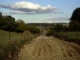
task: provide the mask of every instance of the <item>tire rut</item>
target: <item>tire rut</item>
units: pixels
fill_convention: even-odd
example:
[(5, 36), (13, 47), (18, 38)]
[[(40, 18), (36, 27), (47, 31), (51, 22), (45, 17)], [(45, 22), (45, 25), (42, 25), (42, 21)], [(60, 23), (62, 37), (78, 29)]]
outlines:
[[(80, 46), (78, 46), (78, 45), (67, 42), (65, 42), (53, 37), (41, 36), (37, 38), (36, 38), (32, 44), (28, 45), (25, 46), (25, 49), (21, 50), (23, 51), (19, 53), (22, 55), (18, 58), (21, 58), (21, 60), (27, 60), (25, 59), (30, 60), (80, 60)], [(29, 55), (26, 53), (30, 52), (31, 51), (31, 53), (29, 53)], [(30, 49), (27, 49), (28, 48)]]

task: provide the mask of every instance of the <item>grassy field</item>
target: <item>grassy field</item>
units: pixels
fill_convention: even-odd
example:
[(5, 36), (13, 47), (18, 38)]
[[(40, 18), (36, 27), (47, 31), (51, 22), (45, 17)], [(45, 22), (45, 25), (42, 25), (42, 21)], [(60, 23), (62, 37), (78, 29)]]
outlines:
[[(31, 32), (26, 33), (28, 32), (25, 32), (21, 34), (22, 33), (11, 32), (11, 43), (12, 47), (11, 45), (12, 49), (12, 55), (16, 50), (20, 50), (21, 47), (20, 46), (25, 44), (30, 43), (30, 41), (36, 37), (36, 36), (30, 33)], [(9, 38), (9, 32), (1, 30), (0, 31), (0, 59), (3, 60), (6, 58), (9, 52), (10, 41)]]
[(79, 39), (80, 35), (80, 32), (77, 32), (77, 37), (76, 34), (76, 32), (63, 32), (63, 34), (71, 37), (75, 37), (74, 38), (78, 37)]
[(80, 44), (80, 31), (79, 33), (78, 31), (76, 36), (76, 32), (60, 32), (58, 37), (70, 42), (74, 42)]
[(50, 31), (45, 35), (49, 36), (53, 36), (61, 39), (62, 40), (69, 41), (67, 42), (72, 42), (76, 43), (80, 45), (80, 30), (79, 33), (78, 31), (76, 35), (76, 32), (64, 32), (60, 31), (62, 32)]
[[(0, 44), (5, 45), (7, 45), (8, 44), (10, 40), (9, 39), (9, 32), (4, 31), (0, 30)], [(11, 32), (11, 39), (12, 43), (14, 41), (20, 40), (19, 41), (21, 40), (21, 36), (20, 33), (15, 33)]]
[[(6, 45), (10, 42), (9, 37), (9, 32), (1, 30), (0, 31), (0, 45), (3, 44), (1, 45)], [(12, 43), (15, 41), (20, 41), (26, 39), (27, 39), (27, 34), (25, 33), (22, 34), (22, 40), (21, 37), (21, 33), (11, 32), (11, 39)], [(34, 38), (35, 36), (36, 35), (29, 34), (28, 35), (28, 41), (31, 37)]]

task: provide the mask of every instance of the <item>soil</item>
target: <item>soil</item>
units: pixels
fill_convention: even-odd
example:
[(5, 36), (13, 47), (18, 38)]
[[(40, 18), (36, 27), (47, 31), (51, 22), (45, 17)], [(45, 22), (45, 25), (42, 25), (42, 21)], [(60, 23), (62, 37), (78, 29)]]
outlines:
[(17, 60), (80, 60), (80, 46), (72, 42), (73, 43), (63, 41), (54, 37), (49, 37), (42, 35), (33, 40), (30, 44), (26, 44), (22, 50), (21, 48), (21, 52), (19, 54), (19, 59)]

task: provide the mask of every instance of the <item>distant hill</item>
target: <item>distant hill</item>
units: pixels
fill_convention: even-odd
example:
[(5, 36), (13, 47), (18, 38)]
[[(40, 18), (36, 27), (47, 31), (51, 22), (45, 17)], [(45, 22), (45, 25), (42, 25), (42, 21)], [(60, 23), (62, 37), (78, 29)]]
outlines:
[(68, 25), (68, 23), (29, 23), (26, 25), (31, 26), (32, 25), (37, 26), (41, 26), (39, 25), (44, 26), (53, 26), (57, 24)]

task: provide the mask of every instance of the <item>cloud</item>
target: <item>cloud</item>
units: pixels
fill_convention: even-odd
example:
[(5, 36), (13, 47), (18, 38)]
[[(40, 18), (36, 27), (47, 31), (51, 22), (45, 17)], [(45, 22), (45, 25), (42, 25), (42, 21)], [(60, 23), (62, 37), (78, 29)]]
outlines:
[(56, 7), (52, 7), (49, 5), (44, 7), (34, 3), (30, 2), (23, 1), (21, 2), (17, 2), (13, 4), (0, 4), (0, 7), (3, 8), (8, 9), (13, 11), (8, 13), (19, 14), (20, 12), (20, 14), (24, 13), (22, 14), (39, 14), (50, 13), (54, 13), (54, 14), (58, 13), (58, 8)]

